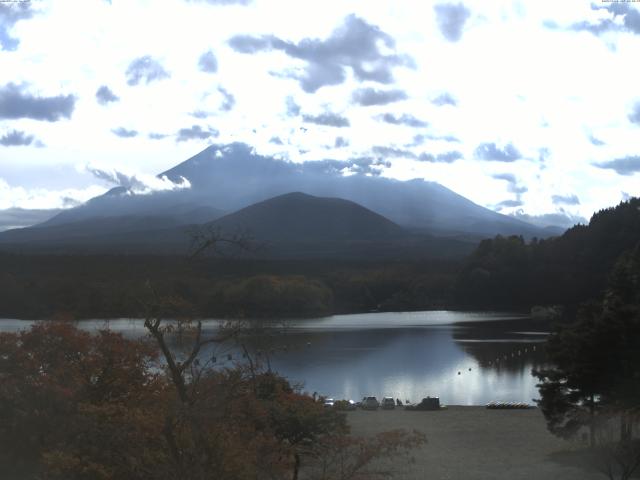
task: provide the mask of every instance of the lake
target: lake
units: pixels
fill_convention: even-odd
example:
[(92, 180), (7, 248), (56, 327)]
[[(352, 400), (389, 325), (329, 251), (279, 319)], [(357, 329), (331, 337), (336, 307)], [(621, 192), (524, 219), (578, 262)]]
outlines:
[[(545, 365), (543, 343), (549, 330), (549, 324), (518, 314), (483, 312), (430, 311), (426, 312), (378, 313), (339, 315), (324, 318), (287, 321), (278, 326), (278, 334), (249, 338), (246, 343), (254, 356), (261, 359), (263, 364), (294, 382), (302, 384), (305, 391), (331, 397), (359, 400), (366, 395), (389, 396), (415, 402), (426, 396), (438, 396), (443, 404), (460, 405), (479, 405), (494, 401), (514, 401), (530, 403), (539, 396), (531, 370)], [(146, 334), (141, 320), (119, 319), (115, 320), (89, 320), (79, 323), (83, 329), (93, 330), (107, 326), (131, 338)], [(222, 367), (245, 361), (241, 350), (236, 345), (217, 345), (205, 349), (201, 355), (203, 360), (215, 361), (215, 365)], [(14, 331), (29, 324), (18, 320), (0, 320), (0, 331)], [(218, 321), (204, 321), (204, 333), (212, 333), (217, 327)], [(180, 348), (176, 338), (173, 348)]]

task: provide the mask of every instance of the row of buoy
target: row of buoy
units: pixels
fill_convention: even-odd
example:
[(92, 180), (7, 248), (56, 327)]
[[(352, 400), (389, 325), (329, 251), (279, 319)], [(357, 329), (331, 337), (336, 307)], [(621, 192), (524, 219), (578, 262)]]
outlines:
[[(510, 358), (515, 358), (516, 356), (520, 356), (529, 352), (528, 348), (524, 348), (523, 350), (517, 350), (517, 352), (511, 352)], [(502, 358), (502, 360), (506, 360), (510, 357), (508, 356), (510, 355), (506, 354), (501, 357), (499, 357), (495, 359), (495, 363), (497, 364), (499, 363)], [(534, 344), (531, 348), (531, 351), (534, 352), (536, 351), (536, 347)], [(492, 365), (493, 362), (489, 361), (487, 364)]]

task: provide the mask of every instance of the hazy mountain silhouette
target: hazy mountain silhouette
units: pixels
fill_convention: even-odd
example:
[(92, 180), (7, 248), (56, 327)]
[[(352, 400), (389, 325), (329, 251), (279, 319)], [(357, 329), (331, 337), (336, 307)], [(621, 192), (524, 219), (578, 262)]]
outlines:
[[(228, 145), (214, 145), (160, 175), (178, 183), (188, 180), (191, 187), (138, 195), (124, 187), (117, 187), (81, 206), (65, 211), (37, 226), (0, 233), (0, 244), (44, 249), (91, 250), (97, 245), (110, 251), (145, 251), (145, 244), (157, 250), (177, 252), (186, 244), (185, 226), (206, 224), (219, 219), (213, 226), (226, 229), (252, 229), (252, 235), (261, 240), (279, 243), (271, 251), (286, 254), (315, 250), (323, 255), (344, 250), (344, 246), (335, 243), (366, 241), (371, 248), (373, 242), (394, 242), (385, 252), (397, 251), (399, 240), (413, 244), (428, 242), (430, 255), (440, 248), (444, 252), (468, 252), (468, 242), (498, 234), (548, 237), (550, 231), (481, 207), (437, 183), (420, 180), (401, 181), (377, 176), (366, 158), (345, 162), (332, 160), (312, 161), (298, 164), (259, 155), (245, 144), (236, 143)], [(436, 237), (463, 240), (462, 244), (439, 242)], [(322, 248), (308, 248), (323, 242), (328, 243)], [(224, 212), (231, 214), (221, 218)]]
[(211, 223), (212, 227), (228, 232), (245, 232), (256, 239), (265, 241), (308, 242), (365, 240), (374, 241), (400, 239), (407, 236), (406, 232), (400, 227), (384, 217), (353, 202), (337, 198), (321, 198), (298, 192), (294, 192), (272, 198), (255, 204), (223, 217)]
[[(549, 236), (549, 231), (479, 206), (437, 183), (420, 180), (401, 181), (363, 173), (363, 166), (356, 161), (346, 162), (331, 160), (312, 161), (298, 164), (256, 154), (247, 144), (235, 143), (228, 145), (212, 145), (196, 155), (159, 175), (177, 182), (187, 179), (191, 184), (191, 188), (143, 195), (131, 195), (125, 188), (117, 188), (76, 208), (62, 212), (47, 223), (52, 225), (73, 222), (85, 218), (131, 214), (149, 214), (153, 212), (171, 212), (176, 205), (209, 206), (228, 212), (233, 212), (266, 199), (296, 191), (320, 197), (341, 198), (355, 202), (387, 218), (403, 227), (438, 234), (463, 234), (481, 237), (516, 234), (543, 237)], [(357, 173), (346, 176), (342, 172), (350, 168)]]

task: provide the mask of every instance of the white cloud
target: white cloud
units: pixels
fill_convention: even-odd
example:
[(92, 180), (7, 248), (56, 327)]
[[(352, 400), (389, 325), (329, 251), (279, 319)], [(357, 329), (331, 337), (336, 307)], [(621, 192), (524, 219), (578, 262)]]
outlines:
[[(0, 51), (0, 72), (12, 72), (4, 83), (29, 84), (29, 91), (40, 98), (71, 94), (77, 99), (72, 117), (52, 123), (23, 118), (4, 123), (2, 131), (24, 131), (42, 141), (47, 147), (0, 148), (0, 179), (8, 164), (28, 167), (84, 164), (109, 165), (107, 172), (137, 171), (133, 176), (147, 188), (174, 188), (153, 176), (198, 152), (207, 145), (207, 138), (176, 142), (175, 132), (194, 127), (193, 111), (212, 112), (200, 128), (219, 132), (216, 142), (245, 141), (262, 153), (283, 155), (295, 161), (328, 158), (344, 159), (366, 155), (374, 145), (391, 147), (411, 144), (415, 135), (424, 135), (425, 145), (411, 147), (416, 156), (425, 151), (435, 155), (458, 150), (464, 157), (447, 165), (396, 158), (384, 175), (400, 178), (419, 177), (437, 181), (486, 207), (511, 198), (507, 183), (491, 176), (509, 172), (530, 189), (520, 197), (524, 214), (539, 215), (554, 211), (553, 195), (577, 194), (581, 201), (569, 213), (589, 217), (593, 211), (618, 202), (621, 191), (640, 195), (637, 179), (590, 165), (637, 155), (638, 125), (628, 120), (637, 100), (640, 71), (636, 67), (640, 36), (613, 32), (601, 38), (589, 33), (544, 26), (550, 20), (561, 26), (605, 18), (609, 14), (581, 0), (463, 2), (468, 10), (461, 37), (453, 43), (441, 34), (434, 5), (444, 2), (409, 1), (390, 4), (365, 0), (313, 2), (257, 0), (245, 6), (167, 0), (162, 2), (86, 0), (82, 2), (37, 3), (40, 13), (17, 23), (11, 33), (21, 41), (14, 52)], [(295, 78), (309, 74), (308, 63), (278, 50), (249, 56), (235, 53), (227, 43), (234, 35), (272, 35), (298, 46), (305, 39), (327, 40), (351, 12), (396, 40), (393, 49), (380, 44), (380, 53), (411, 56), (416, 68), (393, 68), (394, 85), (358, 82), (348, 68), (344, 84), (323, 86), (312, 95), (304, 92)], [(38, 190), (4, 182), (4, 205), (27, 206), (46, 198), (59, 206), (60, 187)], [(148, 56), (158, 61), (171, 77), (135, 86), (128, 85), (126, 71), (134, 59)], [(363, 108), (352, 104), (352, 92), (361, 87), (407, 92), (405, 101)], [(524, 158), (502, 165), (474, 160), (473, 149), (482, 144), (514, 145)], [(340, 112), (351, 124), (338, 131), (350, 144), (328, 151), (326, 145), (335, 145), (336, 128), (302, 122), (303, 116), (317, 116), (319, 112)], [(120, 98), (105, 108), (96, 101), (96, 91), (105, 84)], [(204, 52), (215, 52), (216, 75), (201, 71), (199, 62)], [(220, 111), (221, 87), (232, 92), (236, 104), (227, 111)], [(431, 102), (445, 91), (458, 103), (444, 108)], [(388, 123), (376, 119), (385, 114), (421, 122)], [(140, 134), (123, 139), (110, 132), (123, 126)], [(287, 98), (300, 106), (299, 115), (287, 116)], [(454, 146), (437, 136), (455, 136), (461, 141)], [(544, 164), (537, 160), (542, 147), (550, 152)], [(590, 142), (585, 130), (606, 144), (597, 146)], [(149, 133), (172, 134), (162, 140), (149, 139)], [(282, 145), (269, 142), (274, 136), (282, 139)]]

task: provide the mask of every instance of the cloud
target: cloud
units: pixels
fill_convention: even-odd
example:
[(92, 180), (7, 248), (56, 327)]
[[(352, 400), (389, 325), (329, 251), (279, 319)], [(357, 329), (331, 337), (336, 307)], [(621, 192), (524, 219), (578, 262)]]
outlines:
[(70, 118), (75, 108), (76, 97), (72, 95), (62, 95), (50, 97), (37, 97), (25, 91), (25, 85), (18, 85), (10, 83), (0, 88), (0, 119), (12, 119), (27, 118), (52, 122), (60, 120), (62, 118)]
[(119, 171), (115, 169), (106, 169), (90, 165), (86, 165), (85, 170), (90, 173), (96, 178), (114, 185), (122, 187), (135, 194), (148, 194), (157, 191), (163, 191), (187, 189), (191, 187), (190, 181), (182, 176), (175, 182), (164, 176), (158, 177), (158, 176), (143, 174), (130, 174)]
[(640, 156), (629, 156), (621, 158), (615, 159), (608, 161), (593, 163), (594, 166), (604, 169), (611, 169), (620, 175), (629, 176), (634, 174), (640, 171)]
[(170, 75), (157, 60), (148, 55), (134, 59), (130, 64), (126, 70), (127, 84), (132, 86), (139, 85), (142, 80), (147, 84), (153, 82), (171, 77)]
[(269, 139), (269, 143), (277, 145), (284, 145), (284, 144), (281, 139), (277, 136), (274, 136)]
[(434, 6), (434, 10), (436, 14), (436, 18), (438, 26), (443, 36), (450, 42), (456, 42), (460, 40), (462, 36), (464, 26), (467, 20), (470, 16), (470, 12), (462, 3), (454, 4), (443, 3)]
[(589, 140), (591, 144), (592, 144), (595, 146), (601, 146), (606, 144), (605, 142), (595, 137), (594, 135), (590, 134), (588, 137)]
[(301, 108), (290, 95), (286, 99), (286, 103), (287, 115), (290, 117), (294, 117), (299, 115), (300, 114)]
[(236, 101), (234, 96), (221, 86), (217, 88), (223, 97), (223, 100), (220, 107), (221, 111), (228, 111), (232, 110), (235, 105)]
[[(597, 23), (592, 23), (585, 21), (572, 24), (569, 29), (575, 31), (586, 31), (598, 36), (608, 32), (625, 32), (635, 34), (640, 34), (640, 11), (624, 2), (612, 2), (605, 7), (592, 4), (592, 9), (597, 10), (605, 10), (612, 14), (612, 17), (599, 19)], [(549, 24), (548, 27), (554, 28), (558, 27), (554, 24)], [(621, 23), (617, 17), (621, 17)]]
[(391, 163), (380, 158), (368, 157), (358, 157), (343, 161), (330, 159), (318, 161), (311, 161), (303, 163), (301, 167), (304, 174), (334, 175), (338, 176), (358, 174), (362, 175), (379, 176), (385, 168), (389, 168)]
[(197, 110), (189, 114), (191, 115), (191, 116), (198, 119), (203, 119), (207, 118), (212, 115), (212, 113), (201, 110)]
[(130, 138), (135, 137), (138, 135), (138, 131), (134, 130), (129, 130), (123, 127), (117, 127), (119, 128), (112, 129), (111, 132), (118, 136), (122, 138)]
[(121, 99), (113, 93), (107, 86), (103, 85), (103, 86), (99, 87), (95, 95), (97, 100), (100, 105), (105, 105), (111, 102), (116, 102)]
[(464, 158), (463, 154), (458, 151), (449, 151), (444, 153), (434, 154), (423, 152), (416, 158), (421, 161), (435, 163), (452, 163), (457, 160)]
[(26, 188), (22, 186), (13, 186), (7, 183), (4, 179), (0, 178), (0, 209), (9, 209), (18, 207), (24, 209), (45, 209), (62, 208), (70, 206), (70, 200), (78, 203), (82, 203), (105, 192), (105, 188), (97, 185), (92, 185), (83, 189), (71, 189), (55, 190), (43, 188)]
[(342, 128), (343, 127), (349, 127), (350, 125), (348, 118), (339, 115), (334, 113), (326, 112), (316, 116), (308, 115), (303, 115), (303, 121), (309, 123), (320, 125), (336, 127)]
[(200, 71), (208, 73), (216, 73), (218, 69), (218, 64), (217, 59), (214, 53), (210, 50), (205, 52), (199, 57), (198, 64)]
[(494, 207), (495, 211), (500, 211), (504, 208), (512, 208), (522, 206), (525, 204), (520, 200), (518, 199), (508, 199), (497, 203)]
[(519, 200), (521, 194), (527, 192), (528, 188), (525, 186), (520, 184), (517, 179), (513, 174), (507, 173), (500, 173), (492, 175), (492, 178), (506, 181), (508, 184), (508, 191), (517, 195)]
[(341, 148), (349, 146), (349, 144), (350, 144), (348, 140), (341, 136), (337, 136), (335, 139), (334, 148)]
[(383, 53), (383, 50), (392, 50), (396, 47), (394, 39), (379, 28), (352, 14), (345, 18), (343, 25), (333, 31), (330, 37), (325, 40), (306, 38), (297, 43), (290, 42), (274, 36), (257, 37), (248, 35), (238, 35), (231, 38), (228, 43), (236, 52), (247, 54), (251, 54), (263, 51), (276, 50), (282, 51), (290, 57), (308, 62), (303, 74), (292, 73), (288, 76), (299, 81), (303, 90), (312, 93), (325, 86), (342, 84), (347, 78), (347, 69), (351, 70), (357, 81), (371, 81), (383, 84), (393, 83), (393, 69), (398, 66), (413, 67), (414, 63), (409, 56), (392, 53)]
[(33, 11), (31, 7), (31, 2), (2, 2), (0, 5), (0, 46), (2, 50), (11, 51), (15, 51), (20, 43), (19, 39), (11, 36), (9, 32), (17, 22), (23, 20), (31, 18), (33, 15)]
[(578, 197), (574, 194), (570, 195), (565, 195), (567, 196), (558, 195), (552, 195), (552, 201), (554, 205), (562, 204), (569, 205), (580, 205), (580, 202)]
[(169, 136), (170, 135), (166, 134), (152, 132), (148, 134), (148, 138), (154, 140), (160, 140), (165, 138)]
[(521, 156), (520, 152), (510, 143), (503, 148), (499, 148), (495, 143), (483, 143), (478, 146), (473, 153), (476, 159), (489, 161), (512, 162), (522, 157)]
[(640, 125), (640, 102), (637, 102), (634, 106), (631, 113), (628, 116), (629, 121), (638, 125)]
[(0, 145), (7, 147), (12, 146), (26, 146), (31, 145), (34, 140), (34, 136), (25, 134), (26, 133), (22, 131), (12, 130), (0, 138)]
[(216, 137), (219, 135), (219, 131), (215, 129), (209, 128), (205, 130), (201, 127), (197, 125), (193, 125), (192, 127), (188, 128), (183, 128), (178, 131), (177, 135), (176, 142), (180, 142), (195, 139), (207, 139), (212, 137)]
[(393, 147), (381, 146), (372, 146), (372, 152), (376, 155), (384, 157), (390, 157), (411, 158), (415, 159), (417, 155), (408, 150), (401, 149)]
[(559, 227), (567, 229), (577, 224), (584, 224), (588, 223), (584, 217), (572, 214), (559, 207), (557, 212), (538, 215), (534, 215), (526, 214), (521, 208), (509, 214), (510, 216), (542, 228), (553, 226)]
[(431, 103), (437, 106), (441, 106), (448, 105), (456, 106), (457, 104), (457, 100), (450, 94), (445, 92), (439, 95), (432, 100)]
[(407, 94), (402, 90), (397, 89), (391, 90), (379, 90), (371, 88), (362, 88), (364, 89), (359, 89), (353, 92), (352, 97), (353, 103), (363, 106), (385, 105), (394, 102), (404, 100), (408, 98)]
[(421, 120), (417, 118), (412, 115), (407, 114), (403, 114), (399, 116), (396, 116), (390, 113), (386, 113), (375, 118), (391, 124), (398, 125), (403, 125), (413, 127), (424, 127), (428, 126), (428, 122)]

